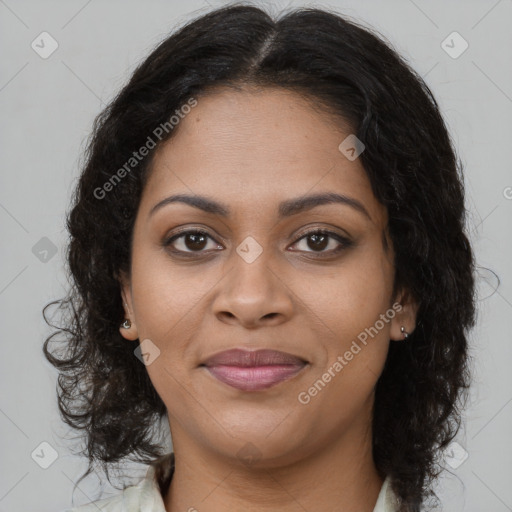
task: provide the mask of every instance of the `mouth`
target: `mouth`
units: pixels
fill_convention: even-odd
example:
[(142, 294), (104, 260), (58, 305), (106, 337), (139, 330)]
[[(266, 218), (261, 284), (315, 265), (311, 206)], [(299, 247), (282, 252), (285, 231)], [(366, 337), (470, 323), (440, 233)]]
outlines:
[(209, 358), (199, 366), (205, 368), (216, 379), (232, 387), (245, 391), (256, 391), (269, 388), (293, 377), (309, 365), (308, 361), (294, 355), (274, 350), (263, 350), (251, 351), (239, 349), (234, 349), (219, 353)]

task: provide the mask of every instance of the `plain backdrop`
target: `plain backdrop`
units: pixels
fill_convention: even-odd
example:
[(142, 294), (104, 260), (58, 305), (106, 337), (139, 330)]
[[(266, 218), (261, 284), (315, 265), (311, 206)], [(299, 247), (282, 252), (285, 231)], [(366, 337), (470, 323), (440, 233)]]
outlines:
[[(0, 306), (2, 339), (0, 425), (1, 437), (0, 512), (58, 512), (79, 504), (120, 492), (106, 484), (102, 489), (96, 475), (88, 478), (72, 493), (74, 483), (86, 468), (86, 461), (72, 454), (78, 443), (59, 416), (56, 404), (56, 370), (46, 361), (41, 350), (44, 339), (51, 331), (42, 320), (43, 305), (64, 295), (67, 282), (64, 263), (66, 236), (64, 218), (79, 169), (80, 158), (94, 118), (125, 82), (135, 67), (161, 39), (190, 19), (224, 3), (212, 0), (181, 2), (172, 0), (128, 1), (73, 0), (59, 1), (0, 0), (1, 73), (0, 77), (1, 139), (0, 227), (1, 231)], [(465, 424), (446, 459), (447, 469), (437, 488), (446, 512), (512, 511), (512, 373), (510, 367), (512, 360), (512, 269), (512, 174), (511, 170), (512, 124), (512, 1), (376, 0), (363, 2), (339, 0), (321, 3), (284, 2), (260, 3), (274, 11), (304, 5), (332, 8), (378, 30), (424, 78), (436, 96), (465, 167), (469, 229), (480, 267), (478, 281), (478, 324), (471, 337), (474, 382)], [(144, 465), (127, 467), (134, 483), (146, 473)], [(59, 45), (47, 59), (32, 47), (43, 37), (46, 52)], [(498, 289), (494, 271), (501, 279)]]

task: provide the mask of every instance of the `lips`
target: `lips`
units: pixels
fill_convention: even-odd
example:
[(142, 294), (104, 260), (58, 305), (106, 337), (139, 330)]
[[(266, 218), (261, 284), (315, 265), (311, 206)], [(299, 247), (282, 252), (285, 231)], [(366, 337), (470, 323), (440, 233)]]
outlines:
[(217, 354), (207, 359), (203, 364), (208, 367), (220, 365), (246, 367), (291, 364), (305, 364), (307, 361), (288, 353), (272, 350), (263, 350), (251, 351), (239, 349), (231, 349)]
[(251, 351), (239, 349), (232, 349), (215, 355), (207, 359), (201, 366), (205, 367), (212, 376), (218, 380), (235, 388), (246, 391), (255, 391), (268, 388), (293, 377), (306, 367), (308, 362), (297, 356), (288, 353), (272, 350), (263, 350)]

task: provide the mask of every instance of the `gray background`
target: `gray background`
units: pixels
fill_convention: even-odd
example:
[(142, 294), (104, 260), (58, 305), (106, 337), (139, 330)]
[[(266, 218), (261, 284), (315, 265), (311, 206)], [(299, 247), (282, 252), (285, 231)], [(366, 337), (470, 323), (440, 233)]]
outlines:
[[(56, 372), (41, 354), (42, 341), (51, 331), (43, 321), (41, 311), (46, 302), (64, 296), (67, 279), (64, 272), (65, 235), (64, 218), (79, 167), (79, 160), (94, 117), (126, 81), (133, 69), (162, 38), (192, 17), (223, 2), (131, 1), (69, 0), (54, 1), (0, 0), (0, 34), (3, 49), (0, 80), (1, 148), (0, 226), (2, 234), (0, 282), (0, 302), (2, 338), (0, 424), (1, 437), (0, 512), (57, 512), (71, 506), (73, 484), (86, 468), (85, 461), (72, 454), (73, 434), (59, 418), (55, 396)], [(496, 278), (484, 268), (480, 272), (478, 325), (471, 336), (474, 378), (471, 403), (466, 412), (466, 425), (456, 438), (459, 446), (444, 459), (447, 469), (438, 487), (446, 511), (512, 511), (512, 445), (510, 438), (512, 419), (512, 347), (511, 224), (512, 219), (511, 124), (512, 102), (512, 0), (448, 1), (405, 0), (360, 2), (340, 0), (311, 5), (334, 8), (377, 29), (420, 73), (436, 95), (466, 169), (468, 224), (479, 265), (495, 270), (502, 282), (496, 292)], [(94, 475), (82, 482), (73, 495), (75, 506), (99, 498), (99, 481)], [(45, 30), (59, 43), (56, 51), (44, 60), (30, 45)], [(455, 59), (442, 48), (443, 41), (455, 30), (470, 44), (466, 51)], [(134, 483), (145, 474), (145, 466), (129, 466)], [(307, 4), (300, 2), (271, 2), (272, 10)], [(59, 455), (46, 470), (39, 466), (49, 462), (53, 449)], [(106, 485), (103, 497), (119, 492)], [(461, 40), (448, 43), (458, 52)]]

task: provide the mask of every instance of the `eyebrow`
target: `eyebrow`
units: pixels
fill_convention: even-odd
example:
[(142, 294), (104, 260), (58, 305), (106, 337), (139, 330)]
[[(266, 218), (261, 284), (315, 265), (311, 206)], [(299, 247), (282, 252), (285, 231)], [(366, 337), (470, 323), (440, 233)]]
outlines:
[[(335, 193), (320, 193), (292, 199), (281, 202), (278, 208), (278, 215), (279, 219), (292, 216), (319, 206), (329, 204), (340, 204), (349, 206), (361, 213), (371, 220), (370, 215), (361, 202), (353, 198), (343, 195)], [(208, 197), (198, 195), (178, 194), (167, 197), (153, 206), (148, 215), (149, 218), (157, 211), (167, 205), (174, 203), (183, 203), (202, 210), (208, 213), (219, 215), (227, 218), (230, 214), (230, 208)]]

